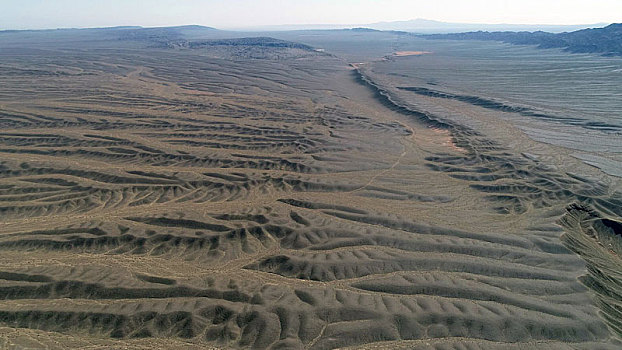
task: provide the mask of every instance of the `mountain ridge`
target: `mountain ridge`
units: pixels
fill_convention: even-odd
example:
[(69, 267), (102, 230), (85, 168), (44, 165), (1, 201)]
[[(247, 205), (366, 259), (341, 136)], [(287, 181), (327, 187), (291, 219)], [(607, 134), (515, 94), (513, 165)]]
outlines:
[(602, 28), (592, 28), (569, 32), (564, 32), (558, 34), (540, 31), (532, 32), (513, 32), (509, 31), (501, 32), (493, 32), (481, 31), (460, 33), (442, 34), (420, 35), (421, 37), (429, 39), (470, 40), (475, 40), (498, 41), (518, 45), (535, 45), (539, 48), (546, 49), (559, 48), (572, 53), (595, 53), (610, 56), (622, 56), (622, 23), (614, 23)]
[(467, 31), (483, 30), (506, 31), (510, 30), (517, 31), (535, 31), (539, 30), (557, 33), (578, 30), (593, 27), (603, 27), (610, 23), (599, 23), (568, 25), (542, 24), (510, 24), (506, 23), (498, 24), (474, 23), (459, 23), (445, 22), (419, 18), (415, 19), (402, 21), (388, 21), (369, 23), (337, 24), (293, 24), (263, 25), (248, 27), (244, 27), (222, 28), (227, 30), (246, 31), (284, 31), (307, 30), (330, 30), (347, 29), (359, 27), (363, 27), (372, 29), (390, 31), (403, 31), (424, 34), (447, 33), (453, 33)]

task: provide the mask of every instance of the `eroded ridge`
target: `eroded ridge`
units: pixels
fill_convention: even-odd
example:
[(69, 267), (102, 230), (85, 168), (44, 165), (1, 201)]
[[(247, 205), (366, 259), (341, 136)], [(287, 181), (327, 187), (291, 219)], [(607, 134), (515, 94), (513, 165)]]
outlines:
[[(619, 295), (616, 291), (617, 267), (619, 263), (618, 242), (622, 226), (622, 193), (614, 190), (602, 181), (572, 173), (562, 173), (556, 167), (541, 162), (537, 157), (525, 153), (518, 155), (474, 130), (411, 107), (371, 80), (362, 70), (357, 69), (358, 79), (373, 90), (377, 99), (403, 114), (413, 116), (418, 120), (434, 127), (449, 128), (454, 145), (464, 151), (460, 154), (428, 156), (426, 166), (435, 171), (446, 173), (451, 177), (465, 182), (470, 188), (485, 193), (484, 198), (495, 204), (492, 208), (495, 212), (505, 215), (536, 215), (556, 220), (565, 230), (561, 239), (567, 247), (582, 257), (587, 264), (588, 273), (580, 277), (581, 282), (596, 294), (601, 315), (614, 333), (620, 334)], [(457, 96), (435, 93), (423, 88), (398, 88), (437, 98), (452, 98), (489, 109), (509, 109), (513, 112), (532, 114), (530, 110), (520, 108), (514, 109), (494, 102), (466, 96)], [(528, 230), (536, 232), (558, 232), (555, 227), (532, 225)], [(546, 249), (559, 250), (547, 240)], [(562, 210), (567, 204), (576, 202)]]
[(588, 274), (582, 277), (582, 282), (596, 293), (601, 312), (609, 327), (615, 331), (618, 335), (622, 334), (620, 298), (621, 292), (620, 269), (622, 262), (620, 257), (621, 249), (622, 222), (606, 218), (589, 207), (574, 204), (567, 208), (567, 213), (562, 218), (560, 222), (566, 231), (562, 238), (569, 248), (581, 256), (587, 262)]
[(351, 347), (463, 349), (541, 348), (618, 349), (619, 312), (610, 308), (616, 286), (600, 256), (585, 252), (588, 241), (605, 250), (613, 241), (575, 228), (591, 226), (597, 232), (618, 233), (614, 221), (573, 209), (563, 219), (565, 243), (587, 261), (590, 275), (585, 278), (585, 262), (560, 242), (561, 229), (554, 224), (570, 201), (578, 201), (611, 217), (619, 214), (619, 203), (605, 185), (576, 175), (563, 174), (530, 157), (519, 155), (473, 130), (404, 106), (371, 79), (336, 58), (308, 47), (270, 39), (202, 41), (194, 44), (167, 30), (132, 31), (96, 53), (67, 49), (35, 51), (14, 48), (0, 53), (0, 344), (56, 348), (68, 347), (187, 348), (329, 349)]
[[(46, 231), (19, 232), (4, 238), (0, 246), (5, 255), (60, 256), (62, 252), (93, 256), (93, 263), (83, 266), (51, 265), (4, 269), (0, 274), (3, 303), (2, 322), (6, 325), (56, 331), (70, 329), (117, 338), (150, 337), (175, 337), (219, 344), (261, 348), (274, 346), (328, 348), (379, 341), (464, 337), (500, 342), (565, 341), (577, 342), (604, 339), (609, 335), (592, 308), (583, 305), (589, 293), (574, 279), (584, 266), (575, 256), (561, 249), (554, 251), (538, 237), (508, 237), (433, 227), (349, 207), (283, 198), (270, 208), (236, 213), (209, 213), (200, 220), (187, 215), (135, 217), (124, 218), (119, 224), (92, 222)], [(150, 262), (171, 261), (195, 267), (195, 272), (177, 277), (160, 266), (158, 274), (144, 273), (139, 264), (124, 266), (127, 259)], [(47, 304), (46, 300), (65, 300), (64, 304)], [(11, 304), (20, 299), (18, 309)], [(105, 267), (113, 261), (122, 262)]]

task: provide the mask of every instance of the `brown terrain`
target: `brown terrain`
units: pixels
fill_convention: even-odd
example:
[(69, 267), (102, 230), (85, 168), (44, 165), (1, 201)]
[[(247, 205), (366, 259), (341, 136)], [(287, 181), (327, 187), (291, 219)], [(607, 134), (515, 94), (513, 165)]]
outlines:
[(288, 44), (257, 42), (212, 42), (195, 46), (178, 41), (135, 47), (125, 39), (79, 46), (8, 44), (0, 52), (0, 349), (210, 349), (214, 348), (297, 349), (369, 348), (375, 349), (619, 349), (621, 277), (619, 223), (605, 218), (616, 215), (620, 204), (604, 184), (561, 171), (466, 127), (453, 125), (426, 112), (407, 108), (405, 101), (392, 97), (389, 87), (374, 82), (371, 68), (354, 66), (330, 54)]
[(398, 57), (411, 56), (418, 56), (427, 54), (431, 54), (431, 52), (427, 51), (395, 51), (393, 55)]

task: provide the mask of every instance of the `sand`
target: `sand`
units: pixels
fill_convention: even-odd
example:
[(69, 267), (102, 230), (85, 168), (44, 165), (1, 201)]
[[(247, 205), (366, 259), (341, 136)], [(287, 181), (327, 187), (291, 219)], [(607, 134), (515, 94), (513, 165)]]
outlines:
[[(618, 349), (615, 310), (601, 316), (609, 299), (582, 284), (580, 279), (607, 280), (585, 266), (607, 266), (584, 245), (572, 243), (572, 237), (600, 247), (613, 224), (582, 207), (566, 207), (580, 196), (604, 211), (616, 212), (618, 203), (610, 199), (606, 188), (587, 179), (562, 173), (526, 156), (473, 129), (457, 125), (394, 99), (392, 89), (365, 67), (354, 68), (332, 55), (297, 50), (253, 51), (254, 58), (242, 57), (249, 52), (237, 47), (235, 52), (144, 48), (113, 48), (96, 52), (70, 51), (0, 51), (0, 156), (0, 325), (0, 346), (45, 348), (197, 348), (317, 349), (348, 348), (481, 349)], [(598, 241), (580, 232), (588, 223), (600, 234)]]
[(429, 54), (432, 54), (432, 52), (426, 51), (396, 51), (398, 52), (394, 52), (393, 55), (398, 57), (411, 56), (417, 56)]

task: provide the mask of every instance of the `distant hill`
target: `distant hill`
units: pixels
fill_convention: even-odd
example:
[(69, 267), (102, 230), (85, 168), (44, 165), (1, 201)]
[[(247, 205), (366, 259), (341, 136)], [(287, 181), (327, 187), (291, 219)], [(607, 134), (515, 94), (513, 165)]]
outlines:
[(381, 30), (399, 31), (403, 31), (427, 34), (452, 33), (483, 30), (488, 31), (545, 31), (555, 33), (580, 30), (592, 27), (600, 27), (608, 24), (607, 23), (568, 25), (528, 24), (493, 24), (471, 23), (454, 23), (423, 19), (413, 19), (415, 20), (384, 22), (366, 24), (365, 27)]
[(195, 25), (187, 25), (183, 26), (163, 27), (155, 27), (145, 28), (141, 27), (114, 31), (121, 39), (128, 40), (132, 39), (141, 40), (152, 39), (150, 40), (161, 39), (172, 39), (201, 37), (213, 32), (218, 31), (217, 29), (210, 27)]
[(221, 46), (236, 47), (250, 47), (273, 48), (282, 48), (297, 49), (309, 51), (314, 51), (313, 47), (306, 45), (289, 41), (282, 40), (269, 37), (248, 37), (246, 38), (218, 39), (206, 40), (197, 40), (189, 41), (184, 39), (165, 41), (154, 41), (155, 47), (170, 48), (190, 48), (192, 49)]
[(622, 23), (616, 23), (602, 28), (594, 28), (556, 34), (542, 31), (532, 32), (492, 32), (482, 31), (461, 33), (445, 34), (422, 35), (422, 37), (430, 39), (473, 40), (482, 40), (499, 41), (519, 45), (536, 45), (540, 48), (561, 48), (569, 52), (576, 53), (596, 53), (606, 55), (622, 56)]
[(493, 31), (545, 31), (555, 33), (577, 30), (594, 27), (601, 27), (607, 25), (607, 23), (568, 25), (526, 24), (497, 24), (453, 23), (422, 19), (416, 19), (412, 20), (370, 23), (348, 24), (306, 24), (284, 25), (272, 25), (249, 27), (236, 28), (237, 30), (254, 31), (282, 31), (305, 30), (331, 30), (361, 27), (386, 31), (402, 31), (423, 34), (452, 33), (482, 30)]
[(146, 45), (151, 46), (176, 40), (189, 40), (216, 39), (234, 37), (239, 36), (234, 33), (222, 31), (209, 27), (194, 25), (186, 25), (184, 26), (162, 27), (150, 27), (130, 26), (95, 28), (70, 28), (39, 30), (16, 30), (0, 31), (0, 48), (25, 46), (56, 49), (61, 48), (69, 48), (87, 44), (92, 46), (96, 43), (106, 46), (113, 42), (117, 45)]

